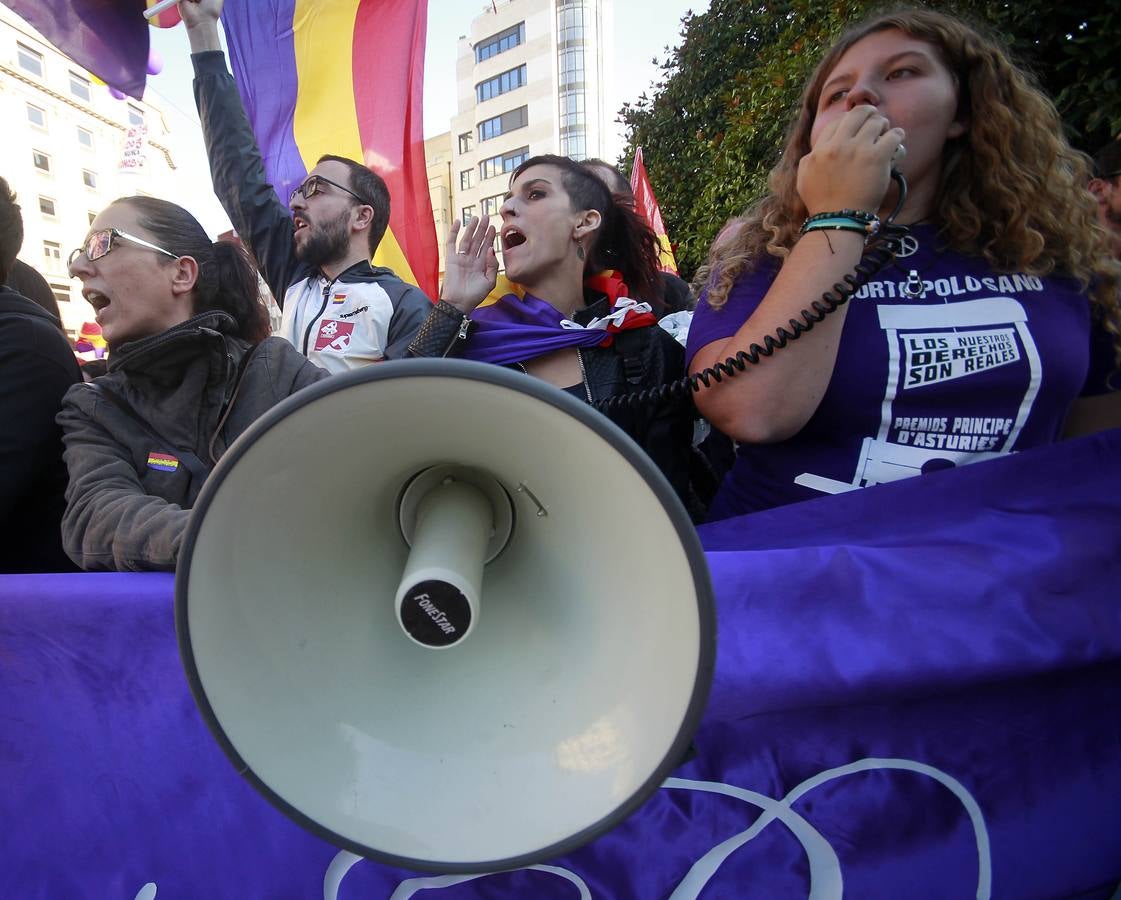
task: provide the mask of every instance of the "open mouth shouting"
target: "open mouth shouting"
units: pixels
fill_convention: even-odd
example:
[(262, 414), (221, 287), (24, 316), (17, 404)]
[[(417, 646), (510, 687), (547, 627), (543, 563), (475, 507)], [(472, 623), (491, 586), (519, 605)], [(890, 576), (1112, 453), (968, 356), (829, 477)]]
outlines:
[(512, 249), (518, 247), (526, 242), (526, 237), (520, 230), (512, 226), (503, 229), (501, 233), (501, 239), (504, 252), (508, 252)]
[(84, 289), (81, 294), (93, 308), (95, 312), (95, 317), (100, 322), (100, 316), (102, 312), (111, 302), (107, 296), (95, 290), (89, 289)]

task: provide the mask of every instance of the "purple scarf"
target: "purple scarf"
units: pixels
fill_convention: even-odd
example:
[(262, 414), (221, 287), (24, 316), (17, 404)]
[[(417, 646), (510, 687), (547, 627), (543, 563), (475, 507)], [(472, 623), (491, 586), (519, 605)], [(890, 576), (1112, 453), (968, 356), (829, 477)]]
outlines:
[(513, 293), (505, 295), (493, 304), (475, 310), (471, 317), (475, 326), (462, 356), (467, 359), (505, 365), (533, 359), (556, 350), (572, 347), (591, 347), (611, 342), (611, 336), (602, 328), (581, 328), (572, 323), (566, 327), (561, 324), (566, 318), (550, 304), (529, 294), (520, 299)]

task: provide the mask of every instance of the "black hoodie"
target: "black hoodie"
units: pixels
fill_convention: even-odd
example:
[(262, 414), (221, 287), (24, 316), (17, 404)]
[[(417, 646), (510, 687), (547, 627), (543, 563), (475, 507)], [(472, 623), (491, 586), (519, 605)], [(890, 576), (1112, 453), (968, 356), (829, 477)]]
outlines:
[(62, 549), (60, 531), (68, 473), (62, 459), (61, 429), (55, 421), (65, 391), (82, 380), (75, 356), (62, 333), (57, 319), (32, 301), (4, 286), (0, 286), (0, 533), (0, 573), (77, 571)]

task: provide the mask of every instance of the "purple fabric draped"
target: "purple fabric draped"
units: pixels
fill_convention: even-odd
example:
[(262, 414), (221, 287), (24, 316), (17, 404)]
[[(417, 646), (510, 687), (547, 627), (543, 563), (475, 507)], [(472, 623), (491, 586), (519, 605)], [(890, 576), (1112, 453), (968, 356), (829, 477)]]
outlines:
[(191, 701), (177, 657), (170, 575), (0, 576), (0, 824), (0, 897), (92, 897), (406, 897), (425, 887), (424, 898), (649, 898), (908, 897), (1110, 898), (1121, 879), (1121, 468), (1121, 430), (1006, 458), (714, 524), (701, 530), (717, 595), (720, 647), (714, 688), (690, 758), (636, 814), (593, 844), (541, 867), (462, 881), (428, 878), (348, 856), (294, 826), (242, 781), (210, 738)]
[(573, 347), (592, 347), (601, 344), (607, 336), (603, 330), (577, 328), (566, 329), (559, 326), (564, 316), (547, 302), (527, 293), (522, 299), (512, 294), (505, 295), (493, 304), (476, 309), (471, 315), (475, 328), (464, 350), (463, 358), (503, 365), (526, 361), (556, 350)]
[(305, 179), (308, 170), (297, 145), (294, 132), (294, 119), (298, 90), (298, 77), (295, 56), (293, 27), (295, 0), (269, 0), (265, 2), (245, 0), (227, 0), (223, 7), (222, 22), (227, 39), (230, 64), (248, 118), (256, 136), (269, 182), (274, 186), (279, 199), (286, 207), (292, 191)]
[(145, 0), (3, 0), (4, 4), (42, 33), (47, 39), (75, 62), (119, 90), (138, 99), (142, 98), (146, 81), (149, 46), (149, 26), (143, 16)]

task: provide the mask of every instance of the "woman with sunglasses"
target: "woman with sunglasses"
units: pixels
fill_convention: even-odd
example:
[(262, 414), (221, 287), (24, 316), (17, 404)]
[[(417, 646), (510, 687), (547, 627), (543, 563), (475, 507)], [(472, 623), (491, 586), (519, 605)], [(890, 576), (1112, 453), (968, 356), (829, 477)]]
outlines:
[[(661, 303), (657, 237), (631, 206), (618, 202), (593, 170), (567, 157), (545, 155), (528, 159), (512, 174), (508, 193), (500, 209), (500, 238), (507, 278), (524, 290), (524, 294), (508, 293), (491, 305), (480, 305), (497, 284), (498, 263), (494, 247), (496, 231), (486, 216), (453, 226), (447, 242), (446, 276), (440, 298), (409, 349), (412, 356), (455, 356), (509, 366), (546, 381), (591, 405), (667, 384), (683, 376), (683, 350), (669, 334), (658, 327), (653, 308)], [(683, 401), (622, 404), (605, 409), (606, 414), (647, 452), (688, 506), (693, 407), (686, 397)]]
[(266, 410), (297, 390), (327, 375), (281, 338), (267, 338), (267, 311), (259, 300), (255, 275), (243, 251), (230, 242), (212, 242), (196, 219), (181, 207), (155, 198), (133, 197), (117, 200), (96, 217), (84, 245), (70, 254), (70, 275), (82, 281), (82, 294), (93, 307), (110, 351), (107, 375), (69, 390), (58, 418), (64, 432), (64, 456), (70, 477), (62, 529), (64, 550), (86, 570), (174, 569), (190, 509), (210, 471), (229, 444)]
[(1118, 266), (1107, 257), (1088, 194), (1085, 159), (1067, 145), (1056, 109), (995, 41), (953, 17), (921, 8), (876, 17), (851, 28), (827, 54), (809, 80), (767, 195), (711, 254), (698, 278), (706, 286), (687, 340), (692, 372), (701, 371), (764, 342), (855, 269), (867, 239), (901, 199), (890, 169), (896, 164), (910, 187), (896, 221), (911, 228), (895, 260), (835, 312), (744, 375), (712, 383), (695, 397), (704, 416), (739, 442), (736, 460), (710, 510), (710, 518), (723, 518), (1009, 454), (1119, 421), (1121, 394), (1110, 393), (1119, 340)]

